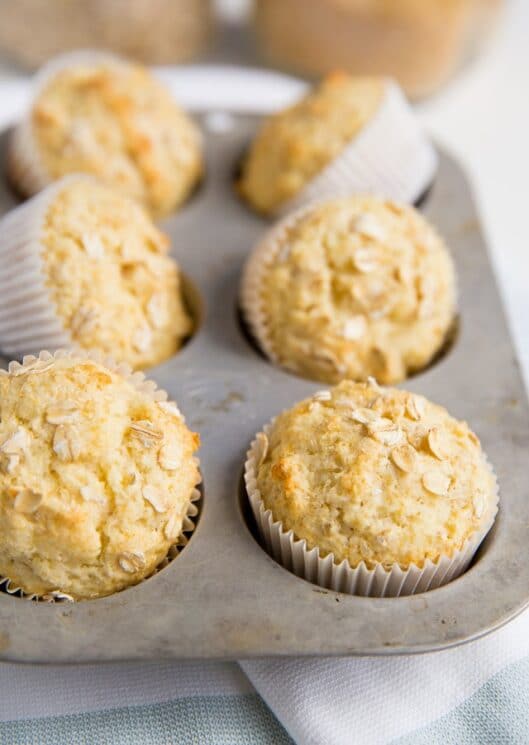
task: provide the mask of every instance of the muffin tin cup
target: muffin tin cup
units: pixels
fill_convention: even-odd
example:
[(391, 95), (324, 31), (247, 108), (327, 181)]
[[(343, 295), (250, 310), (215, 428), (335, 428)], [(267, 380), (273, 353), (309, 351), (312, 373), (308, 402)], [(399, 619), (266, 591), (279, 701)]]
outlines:
[[(166, 391), (158, 387), (154, 381), (149, 379), (141, 372), (133, 372), (129, 365), (125, 363), (116, 363), (112, 357), (96, 351), (72, 350), (59, 349), (53, 353), (43, 350), (37, 355), (26, 355), (21, 363), (14, 361), (10, 362), (8, 366), (9, 374), (22, 374), (22, 369), (30, 369), (40, 365), (44, 370), (48, 362), (52, 364), (54, 360), (66, 357), (74, 357), (89, 360), (102, 364), (110, 370), (120, 375), (137, 390), (158, 402), (166, 402), (174, 407), (175, 415), (185, 421), (175, 401), (170, 401)], [(201, 482), (199, 480), (192, 492), (180, 533), (164, 558), (151, 574), (139, 581), (144, 581), (166, 567), (182, 550), (188, 542), (191, 534), (195, 528), (195, 519), (199, 513), (196, 503), (201, 497), (201, 491), (197, 488)], [(42, 595), (24, 592), (20, 586), (8, 577), (0, 577), (0, 590), (12, 595), (17, 595), (24, 599), (51, 602), (65, 601), (76, 602), (71, 596), (58, 589)], [(195, 458), (196, 465), (200, 467), (199, 459)]]
[(7, 172), (13, 187), (24, 196), (29, 197), (43, 189), (56, 179), (47, 171), (40, 155), (38, 145), (33, 134), (31, 116), (33, 104), (40, 93), (54, 76), (61, 71), (77, 64), (92, 64), (103, 63), (115, 65), (121, 63), (122, 59), (117, 55), (102, 51), (94, 50), (79, 50), (59, 55), (42, 67), (35, 77), (30, 105), (27, 111), (11, 133), (9, 143), (7, 161)]
[(422, 131), (414, 113), (399, 86), (388, 78), (383, 99), (373, 118), (330, 164), (301, 189), (299, 193), (282, 205), (278, 211), (279, 216), (284, 215), (314, 200), (358, 192), (369, 193), (413, 204), (421, 197), (432, 183), (438, 164), (438, 159), (435, 149)]
[(468, 567), (478, 548), (493, 525), (498, 509), (499, 494), (496, 482), (494, 503), (490, 507), (481, 530), (470, 537), (461, 549), (448, 556), (442, 556), (435, 563), (428, 558), (422, 568), (412, 564), (405, 570), (396, 562), (389, 570), (379, 564), (369, 569), (364, 562), (353, 568), (346, 559), (336, 564), (333, 553), (321, 556), (318, 547), (309, 548), (305, 539), (297, 539), (292, 530), (285, 530), (282, 523), (274, 519), (272, 511), (266, 508), (257, 485), (257, 470), (266, 453), (263, 444), (274, 423), (274, 418), (253, 441), (247, 453), (244, 475), (247, 494), (260, 537), (269, 553), (277, 562), (297, 576), (326, 589), (358, 596), (386, 598), (412, 595), (432, 590), (446, 584), (460, 576)]
[(57, 196), (67, 185), (70, 180), (91, 177), (87, 176), (72, 175), (52, 184), (30, 201), (16, 208), (0, 220), (0, 350), (10, 357), (21, 357), (25, 354), (37, 353), (43, 349), (55, 349), (75, 346), (71, 336), (58, 315), (50, 292), (47, 287), (42, 258), (43, 247), (41, 242), (47, 211)]

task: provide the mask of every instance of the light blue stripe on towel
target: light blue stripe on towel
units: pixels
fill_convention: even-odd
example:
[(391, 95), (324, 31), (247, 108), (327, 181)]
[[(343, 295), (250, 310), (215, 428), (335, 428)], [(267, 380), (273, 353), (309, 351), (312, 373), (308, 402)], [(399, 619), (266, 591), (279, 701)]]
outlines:
[(394, 741), (393, 745), (529, 745), (529, 658), (525, 658), (498, 672), (470, 697), (453, 710), (432, 724), (408, 736)]
[(257, 695), (248, 695), (192, 697), (165, 703), (80, 714), (9, 722), (0, 724), (0, 745), (292, 745), (292, 741)]

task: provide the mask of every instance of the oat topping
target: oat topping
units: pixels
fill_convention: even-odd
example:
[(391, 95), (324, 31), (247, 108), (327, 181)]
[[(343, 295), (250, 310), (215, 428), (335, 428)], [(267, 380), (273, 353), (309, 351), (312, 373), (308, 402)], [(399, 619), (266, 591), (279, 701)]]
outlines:
[[(354, 266), (359, 272), (367, 274), (376, 270), (378, 265), (376, 254), (370, 249), (358, 249), (355, 253), (353, 257)], [(366, 306), (368, 301), (364, 299)], [(359, 288), (357, 288), (357, 292), (359, 292)]]
[(380, 393), (383, 393), (383, 390), (379, 385), (375, 377), (371, 376), (367, 376), (366, 382), (369, 386), (375, 390)]
[(429, 448), (432, 454), (439, 460), (444, 460), (447, 456), (447, 446), (443, 434), (439, 428), (432, 428), (428, 433), (427, 439)]
[[(366, 407), (362, 407), (353, 410), (350, 415), (353, 420), (360, 423), (365, 425), (377, 423), (380, 418), (380, 414), (372, 409)], [(342, 403), (343, 399), (339, 402)]]
[(397, 427), (389, 429), (380, 430), (369, 428), (369, 432), (370, 436), (382, 444), (391, 447), (398, 445), (404, 438), (403, 432)]
[(346, 321), (343, 328), (343, 334), (344, 338), (351, 341), (355, 341), (361, 338), (367, 332), (367, 322), (365, 316), (361, 315), (354, 316)]
[(158, 462), (161, 468), (168, 471), (173, 471), (178, 469), (181, 461), (180, 456), (177, 450), (169, 445), (162, 445), (158, 454)]
[(325, 366), (329, 366), (341, 374), (345, 371), (345, 367), (337, 358), (332, 352), (319, 349), (312, 351), (311, 355), (316, 362)]
[(256, 465), (258, 469), (262, 464), (266, 458), (268, 452), (269, 444), (268, 438), (266, 434), (260, 431), (257, 436), (259, 451), (258, 457)]
[(155, 329), (162, 328), (167, 321), (167, 308), (164, 295), (160, 293), (155, 293), (150, 298), (147, 305), (147, 314), (150, 322)]
[(17, 454), (0, 453), (0, 469), (3, 473), (8, 474), (12, 474), (16, 470), (20, 463), (20, 456)]
[(54, 425), (65, 424), (72, 424), (78, 420), (80, 412), (75, 402), (69, 401), (61, 401), (48, 408), (46, 415), (47, 422)]
[(42, 596), (43, 600), (48, 602), (61, 601), (70, 602), (74, 602), (74, 598), (70, 595), (61, 591), (57, 590), (53, 590), (53, 591), (46, 593)]
[(371, 213), (362, 213), (351, 221), (351, 226), (352, 230), (377, 241), (384, 241), (387, 236), (386, 230), (379, 220)]
[(0, 446), (0, 452), (1, 452), (7, 455), (19, 455), (29, 448), (31, 437), (28, 431), (22, 427), (18, 427), (12, 434), (8, 436)]
[(393, 430), (396, 426), (392, 419), (378, 415), (379, 416), (366, 424), (370, 433), (386, 431)]
[(443, 496), (447, 495), (451, 480), (451, 477), (441, 471), (428, 471), (423, 475), (422, 482), (424, 487), (430, 492), (436, 495)]
[(56, 428), (53, 439), (53, 450), (59, 459), (65, 462), (70, 462), (76, 460), (81, 455), (82, 447), (78, 431), (74, 425), (64, 425), (60, 424)]
[(14, 507), (17, 512), (27, 513), (29, 514), (35, 512), (39, 507), (42, 502), (42, 496), (41, 494), (30, 489), (23, 489), (16, 494), (14, 503)]
[(138, 551), (134, 552), (127, 551), (120, 554), (118, 558), (118, 563), (122, 570), (128, 573), (135, 573), (141, 571), (145, 566), (145, 557), (143, 553)]
[(409, 394), (406, 401), (406, 410), (411, 419), (418, 421), (425, 415), (426, 408), (424, 399), (419, 397), (412, 394)]
[(181, 420), (182, 419), (182, 415), (175, 403), (171, 401), (158, 401), (157, 403), (160, 408), (166, 413), (176, 417)]
[(332, 395), (330, 391), (326, 390), (316, 392), (311, 398), (315, 401), (321, 402), (328, 401), (332, 400)]
[(396, 466), (402, 471), (409, 474), (416, 467), (417, 457), (415, 449), (408, 444), (405, 443), (391, 450), (391, 459)]
[(153, 446), (155, 443), (163, 440), (163, 432), (160, 431), (154, 428), (152, 422), (145, 420), (140, 420), (131, 423), (129, 430), (132, 436), (140, 440), (143, 446), (148, 448)]
[(81, 234), (81, 242), (85, 251), (90, 258), (97, 260), (104, 258), (105, 254), (104, 246), (99, 235), (93, 232), (89, 233), (86, 232)]
[(167, 511), (169, 506), (167, 502), (167, 495), (165, 495), (158, 489), (151, 485), (147, 485), (142, 488), (142, 494), (145, 500), (147, 500), (158, 513), (163, 513)]
[(148, 350), (152, 342), (153, 335), (150, 327), (146, 324), (137, 328), (132, 337), (132, 343), (136, 350), (140, 352), (144, 352)]
[(173, 541), (177, 539), (180, 532), (182, 528), (181, 524), (181, 520), (179, 514), (175, 511), (169, 518), (164, 528), (164, 534), (167, 539)]

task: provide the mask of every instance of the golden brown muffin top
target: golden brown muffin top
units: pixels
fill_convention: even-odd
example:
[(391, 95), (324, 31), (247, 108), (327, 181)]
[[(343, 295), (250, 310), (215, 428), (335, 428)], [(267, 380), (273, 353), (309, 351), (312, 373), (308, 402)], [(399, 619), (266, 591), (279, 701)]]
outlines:
[(199, 132), (187, 115), (180, 109), (169, 92), (145, 68), (118, 59), (114, 61), (73, 64), (52, 74), (38, 95), (31, 111), (31, 125), (42, 166), (52, 181), (71, 172), (86, 172), (97, 176), (124, 194), (139, 201), (154, 215), (164, 215), (175, 209), (189, 194), (202, 172), (202, 158)]
[(426, 559), (437, 560), (442, 556), (450, 557), (474, 535), (488, 529), (496, 510), (497, 495), (495, 478), (476, 437), (465, 423), (452, 418), (445, 409), (430, 402), (422, 396), (395, 389), (384, 389), (373, 383), (362, 384), (346, 381), (329, 391), (321, 391), (278, 416), (266, 437), (257, 476), (257, 483), (263, 503), (286, 530), (293, 530), (297, 538), (307, 540), (308, 548), (319, 547), (322, 556), (333, 552), (336, 563), (345, 559), (354, 567), (364, 561), (369, 568), (379, 563), (388, 569), (396, 562), (406, 569), (412, 563), (421, 567)]
[(57, 312), (74, 343), (86, 349), (99, 349), (137, 368), (152, 366), (161, 362), (176, 352), (192, 329), (192, 322), (184, 306), (179, 268), (173, 259), (168, 256), (169, 238), (158, 229), (139, 205), (93, 179), (85, 176), (72, 176), (67, 178), (52, 198), (45, 215), (42, 234), (42, 257), (46, 281)]
[(200, 479), (194, 454), (200, 439), (188, 430), (174, 404), (158, 401), (119, 372), (95, 361), (75, 356), (54, 359), (47, 355), (22, 366), (14, 364), (0, 375), (0, 576), (9, 578), (27, 593), (46, 594), (57, 590), (78, 599), (106, 595), (134, 584), (153, 572), (181, 532), (194, 487)]
[(395, 383), (425, 366), (442, 346), (455, 315), (455, 281), (454, 268), (446, 246), (435, 230), (414, 208), (373, 197), (356, 196), (323, 202), (300, 211), (271, 230), (254, 252), (245, 269), (242, 296), (245, 313), (263, 350), (280, 364), (307, 377), (333, 383), (345, 378), (363, 380), (372, 375), (384, 383)]
[(293, 106), (267, 119), (258, 132), (245, 159), (239, 186), (241, 193), (257, 211), (271, 213), (293, 197), (328, 164), (341, 153), (344, 148), (360, 131), (376, 112), (383, 97), (386, 84), (384, 78), (352, 77), (342, 73), (333, 73), (325, 78), (319, 85)]

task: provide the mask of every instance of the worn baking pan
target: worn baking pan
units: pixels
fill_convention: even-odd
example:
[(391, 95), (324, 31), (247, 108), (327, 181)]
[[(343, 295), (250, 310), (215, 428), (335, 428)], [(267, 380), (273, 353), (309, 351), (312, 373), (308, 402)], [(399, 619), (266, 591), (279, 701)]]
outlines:
[[(156, 658), (245, 658), (274, 655), (383, 655), (437, 650), (474, 639), (507, 622), (529, 604), (529, 563), (525, 557), (529, 533), (529, 489), (526, 476), (529, 412), (516, 359), (468, 183), (461, 169), (447, 153), (440, 153), (440, 171), (423, 205), (424, 212), (439, 227), (452, 250), (459, 274), (460, 320), (457, 338), (437, 363), (404, 385), (446, 406), (455, 416), (467, 419), (479, 436), (497, 471), (501, 488), (501, 509), (496, 523), (469, 572), (449, 585), (421, 595), (392, 599), (361, 598), (324, 590), (292, 575), (272, 560), (259, 545), (253, 532), (240, 476), (246, 450), (255, 432), (277, 412), (322, 387), (276, 368), (256, 352), (243, 333), (237, 313), (237, 293), (243, 259), (267, 225), (237, 200), (232, 188), (234, 167), (259, 119), (255, 115), (202, 114), (207, 153), (207, 174), (203, 185), (181, 212), (164, 222), (173, 242), (173, 252), (189, 280), (191, 301), (200, 320), (196, 335), (180, 354), (149, 373), (177, 400), (191, 427), (201, 433), (204, 494), (198, 526), (188, 546), (169, 566), (139, 585), (104, 599), (75, 603), (38, 603), (0, 593), (0, 658), (13, 661), (72, 662)], [(0, 194), (2, 212), (12, 206), (16, 200), (5, 184)], [(5, 153), (5, 135), (0, 144)]]

